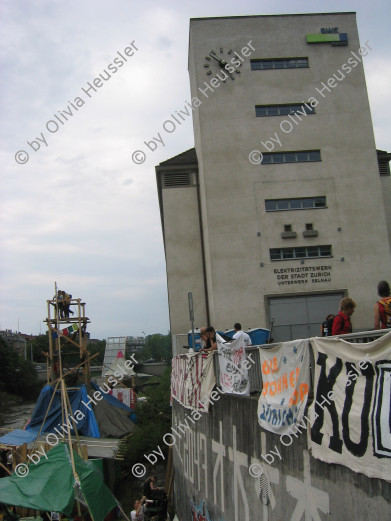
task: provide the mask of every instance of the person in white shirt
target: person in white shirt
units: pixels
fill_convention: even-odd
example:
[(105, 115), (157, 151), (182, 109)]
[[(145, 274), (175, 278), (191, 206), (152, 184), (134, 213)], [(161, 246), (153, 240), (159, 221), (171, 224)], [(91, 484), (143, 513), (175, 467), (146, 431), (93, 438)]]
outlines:
[(234, 324), (235, 334), (233, 335), (233, 339), (236, 339), (240, 337), (243, 337), (243, 342), (244, 340), (245, 347), (251, 346), (253, 344), (249, 335), (243, 331), (242, 332), (242, 327), (240, 323), (236, 323)]
[(145, 505), (143, 505), (145, 499), (144, 495), (141, 500), (136, 500), (134, 503), (134, 509), (131, 513), (131, 521), (144, 521)]

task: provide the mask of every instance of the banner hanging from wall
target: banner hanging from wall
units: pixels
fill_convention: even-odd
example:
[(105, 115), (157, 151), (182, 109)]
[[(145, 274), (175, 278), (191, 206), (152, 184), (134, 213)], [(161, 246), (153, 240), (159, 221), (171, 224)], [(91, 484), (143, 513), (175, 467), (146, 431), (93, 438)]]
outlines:
[(309, 339), (285, 342), (269, 349), (259, 349), (260, 363), (262, 374), (263, 387), (258, 403), (258, 421), (261, 427), (276, 434), (288, 434), (296, 422), (301, 422), (307, 402), (310, 379), (310, 350)]
[(136, 394), (133, 389), (129, 388), (119, 387), (117, 388), (111, 389), (110, 394), (129, 407), (134, 410), (137, 402), (137, 399)]
[(220, 375), (220, 387), (225, 394), (250, 395), (250, 385), (248, 371), (248, 362), (246, 362), (246, 357), (245, 346), (242, 335), (228, 344), (220, 335), (216, 334)]
[(309, 418), (311, 422), (311, 430), (308, 434), (308, 444), (313, 456), (328, 463), (340, 464), (348, 467), (354, 471), (368, 476), (391, 481), (391, 426), (390, 422), (391, 366), (391, 332), (370, 343), (351, 343), (341, 339), (312, 338), (311, 342), (314, 348), (315, 364), (314, 401), (309, 410)]
[(198, 353), (173, 357), (172, 362), (171, 385), (171, 396), (186, 408), (202, 411), (207, 411), (209, 407), (209, 403), (208, 399), (216, 382), (212, 355), (207, 356)]

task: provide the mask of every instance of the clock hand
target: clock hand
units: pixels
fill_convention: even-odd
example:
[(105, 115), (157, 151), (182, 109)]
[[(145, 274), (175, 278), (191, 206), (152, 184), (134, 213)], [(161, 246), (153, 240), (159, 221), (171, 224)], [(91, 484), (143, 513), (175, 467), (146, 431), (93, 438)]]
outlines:
[(212, 53), (209, 53), (209, 56), (216, 60), (221, 66), (225, 66), (227, 62), (225, 60), (221, 59), (220, 59)]

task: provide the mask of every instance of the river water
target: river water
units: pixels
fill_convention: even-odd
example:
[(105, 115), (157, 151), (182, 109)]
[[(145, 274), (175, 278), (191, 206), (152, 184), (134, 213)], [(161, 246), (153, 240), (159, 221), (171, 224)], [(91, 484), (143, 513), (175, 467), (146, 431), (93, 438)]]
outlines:
[(35, 406), (35, 402), (31, 403), (27, 402), (23, 402), (0, 407), (0, 428), (10, 430), (19, 429), (23, 429), (26, 424), (30, 418), (32, 414), (33, 410)]

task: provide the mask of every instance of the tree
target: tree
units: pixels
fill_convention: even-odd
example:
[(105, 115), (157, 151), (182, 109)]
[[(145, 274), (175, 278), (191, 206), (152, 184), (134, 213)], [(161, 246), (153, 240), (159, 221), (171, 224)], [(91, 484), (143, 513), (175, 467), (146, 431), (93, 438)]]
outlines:
[(0, 391), (18, 395), (26, 399), (33, 399), (37, 396), (39, 389), (39, 385), (34, 366), (30, 362), (19, 357), (16, 351), (7, 342), (0, 338)]
[(37, 363), (46, 363), (46, 358), (43, 353), (44, 352), (49, 353), (49, 339), (47, 334), (39, 334), (41, 335), (34, 336), (31, 340), (32, 347), (33, 351), (33, 361)]
[(94, 359), (92, 363), (94, 364), (92, 365), (101, 365), (103, 364), (106, 345), (106, 341), (105, 340), (101, 340), (97, 342), (95, 341), (92, 343), (87, 343), (87, 349), (90, 353), (91, 357), (92, 356), (97, 353), (100, 353)]
[(172, 359), (171, 337), (170, 333), (163, 335), (158, 333), (156, 334), (148, 335), (145, 346), (141, 352), (141, 357), (145, 359), (152, 358), (156, 359), (158, 361), (164, 360), (168, 362)]
[(163, 443), (162, 440), (165, 434), (170, 432), (171, 422), (170, 391), (171, 368), (168, 366), (158, 385), (150, 388), (146, 390), (147, 397), (147, 401), (142, 403), (138, 404), (136, 409), (138, 430), (129, 437), (126, 449), (124, 465), (124, 473), (130, 475), (132, 467), (137, 462), (144, 461), (144, 454), (150, 453), (160, 445), (165, 459), (161, 461), (166, 461), (168, 446)]

